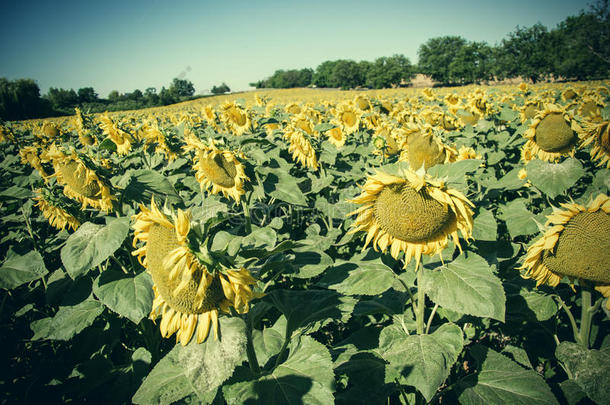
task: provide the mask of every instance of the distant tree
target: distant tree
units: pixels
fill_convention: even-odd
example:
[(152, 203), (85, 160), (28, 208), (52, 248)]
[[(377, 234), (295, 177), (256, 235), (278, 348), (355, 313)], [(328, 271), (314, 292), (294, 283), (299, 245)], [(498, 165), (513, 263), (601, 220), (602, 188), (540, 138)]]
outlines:
[(157, 96), (157, 91), (155, 87), (150, 87), (145, 90), (144, 95), (145, 101), (146, 99), (146, 104), (150, 106), (159, 105), (160, 103), (160, 99), (158, 94)]
[(227, 93), (231, 91), (229, 87), (226, 83), (223, 82), (220, 86), (213, 86), (211, 90), (211, 93), (214, 94), (222, 94)]
[(4, 120), (16, 120), (41, 117), (51, 115), (53, 111), (50, 102), (40, 97), (40, 89), (34, 80), (30, 79), (21, 79), (10, 81), (5, 78), (0, 78), (0, 118)]
[(111, 102), (116, 102), (120, 100), (120, 93), (116, 90), (112, 90), (108, 95), (108, 100)]
[(378, 58), (371, 64), (366, 74), (366, 85), (373, 88), (388, 88), (393, 86), (397, 86), (404, 80), (409, 80), (413, 75), (413, 67), (408, 59), (403, 55), (394, 55), (390, 57), (382, 57)]
[(608, 77), (610, 68), (610, 9), (608, 0), (604, 0), (592, 5), (588, 12), (581, 11), (580, 15), (567, 17), (558, 27), (549, 33), (554, 65), (554, 72), (558, 75), (568, 78), (575, 78), (579, 80), (602, 78)]
[(177, 100), (173, 93), (169, 90), (164, 87), (162, 87), (160, 92), (159, 95), (159, 100), (161, 105), (167, 105), (175, 103)]
[(137, 89), (132, 92), (126, 95), (128, 99), (135, 100), (133, 101), (138, 101), (142, 100), (144, 96), (142, 92), (138, 89)]
[(461, 48), (467, 44), (466, 40), (459, 36), (445, 36), (430, 39), (419, 47), (418, 52), (418, 67), (421, 73), (428, 75), (434, 80), (446, 84), (455, 84), (450, 74), (450, 64), (458, 55)]
[(192, 96), (195, 91), (193, 84), (189, 80), (183, 79), (174, 78), (168, 90), (175, 98), (188, 97)]
[(72, 89), (68, 90), (59, 88), (50, 88), (47, 97), (55, 109), (64, 109), (71, 108), (78, 104), (79, 98), (76, 92)]
[(534, 83), (553, 72), (554, 68), (550, 50), (550, 38), (546, 27), (539, 23), (529, 28), (522, 28), (518, 27), (512, 32), (508, 34), (508, 38), (502, 40), (500, 57), (497, 63), (499, 64), (501, 76), (506, 77), (514, 77), (519, 76), (530, 79)]
[(315, 86), (320, 87), (337, 87), (337, 84), (333, 81), (333, 77), (332, 77), (334, 69), (338, 61), (325, 61), (319, 65), (316, 69), (312, 79)]
[(81, 103), (90, 102), (94, 102), (98, 101), (98, 95), (95, 91), (93, 87), (86, 87), (78, 89), (77, 93), (79, 102)]
[(334, 66), (331, 76), (331, 82), (342, 89), (349, 89), (364, 85), (365, 81), (358, 63), (351, 60), (338, 60)]
[(493, 57), (492, 52), (492, 48), (484, 42), (468, 42), (458, 49), (454, 58), (449, 65), (449, 82), (464, 84), (479, 82), (490, 79), (492, 75), (491, 68)]

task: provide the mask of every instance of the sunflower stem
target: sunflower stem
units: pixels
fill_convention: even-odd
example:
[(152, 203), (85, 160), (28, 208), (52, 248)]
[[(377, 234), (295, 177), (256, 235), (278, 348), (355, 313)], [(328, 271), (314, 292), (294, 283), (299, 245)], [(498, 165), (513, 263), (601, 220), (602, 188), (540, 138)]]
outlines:
[(581, 279), (580, 282), (582, 290), (581, 293), (581, 313), (580, 330), (579, 335), (580, 345), (587, 349), (589, 348), (589, 343), (590, 335), (593, 313), (591, 310), (591, 301), (592, 296), (591, 291), (591, 284)]
[(252, 334), (252, 323), (251, 319), (248, 315), (246, 318), (246, 339), (247, 337), (246, 346), (246, 350), (248, 361), (249, 366), (251, 371), (256, 375), (260, 374), (260, 367), (257, 358), (255, 350), (253, 345)]
[(569, 318), (573, 333), (574, 340), (578, 343), (580, 344), (580, 341), (579, 330), (576, 323), (575, 319), (572, 313), (563, 300), (559, 296), (555, 296), (555, 297), (558, 301), (561, 307), (565, 312)]
[(249, 209), (248, 204), (243, 198), (241, 202), (245, 219), (245, 227), (246, 233), (250, 234), (251, 232), (251, 221)]
[(416, 315), (417, 333), (420, 335), (424, 334), (425, 311), (425, 293), (422, 287), (423, 279), (423, 267), (421, 264), (416, 268), (417, 276), (417, 302)]
[(428, 321), (427, 321), (425, 333), (428, 334), (431, 326), (432, 321), (439, 306), (439, 304), (435, 304), (435, 305), (431, 313), (428, 318)]

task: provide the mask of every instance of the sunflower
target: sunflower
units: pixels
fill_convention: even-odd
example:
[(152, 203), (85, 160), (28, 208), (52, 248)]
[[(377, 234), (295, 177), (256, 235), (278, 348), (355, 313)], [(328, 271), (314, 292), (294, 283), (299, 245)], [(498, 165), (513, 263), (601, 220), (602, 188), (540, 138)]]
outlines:
[[(212, 140), (207, 144), (199, 140), (193, 135), (185, 138), (186, 144), (185, 149), (195, 151), (194, 163), (193, 168), (196, 172), (195, 176), (200, 184), (202, 189), (210, 190), (212, 194), (216, 194), (220, 192), (228, 198), (233, 198), (237, 203), (245, 192), (244, 185), (249, 180), (245, 172), (245, 168), (236, 155), (232, 151), (219, 149)], [(246, 158), (243, 155), (239, 157)]]
[(338, 148), (340, 148), (345, 145), (346, 138), (345, 134), (343, 132), (341, 127), (340, 126), (336, 126), (334, 127), (325, 132), (328, 137), (328, 140)]
[(578, 92), (573, 88), (569, 87), (561, 93), (561, 98), (566, 102), (574, 100), (578, 98), (579, 96)]
[(343, 103), (339, 105), (338, 104), (335, 116), (336, 120), (341, 124), (343, 131), (347, 134), (351, 134), (358, 131), (360, 125), (361, 117), (360, 113), (357, 111), (350, 105), (346, 103)]
[(449, 93), (451, 94), (447, 94), (444, 98), (445, 103), (447, 106), (450, 112), (454, 114), (462, 107), (462, 101), (460, 97), (455, 93)]
[(474, 148), (470, 147), (463, 146), (458, 149), (457, 154), (456, 161), (466, 160), (471, 159), (482, 159), (482, 155), (478, 154), (475, 150)]
[(457, 155), (457, 151), (445, 144), (435, 135), (431, 132), (431, 128), (425, 126), (418, 132), (408, 135), (406, 142), (406, 146), (401, 153), (399, 160), (408, 162), (411, 169), (416, 170), (423, 167), (427, 169), (438, 164), (447, 163), (455, 160)]
[(214, 110), (211, 105), (207, 105), (202, 108), (203, 117), (210, 126), (216, 130), (218, 129), (218, 126), (216, 120), (216, 114)]
[(221, 117), (224, 123), (226, 128), (238, 136), (243, 135), (247, 131), (251, 129), (251, 121), (247, 110), (246, 110), (234, 102), (232, 103), (228, 102), (222, 105), (222, 113)]
[(62, 152), (53, 144), (45, 154), (45, 158), (51, 161), (55, 171), (54, 175), (59, 183), (64, 186), (63, 191), (65, 195), (81, 203), (83, 210), (90, 206), (103, 211), (112, 211), (113, 207), (112, 202), (116, 197), (112, 196), (109, 187), (106, 182), (99, 178), (95, 171), (86, 166), (73, 150), (68, 156)]
[(358, 95), (354, 97), (353, 104), (355, 107), (362, 111), (367, 111), (371, 109), (371, 103), (369, 98), (365, 95)]
[(374, 153), (381, 153), (380, 149), (384, 149), (385, 156), (389, 156), (398, 154), (401, 149), (397, 142), (394, 135), (398, 136), (403, 135), (404, 131), (394, 128), (391, 124), (387, 123), (382, 123), (376, 130), (373, 137), (375, 143), (376, 139), (381, 139), (380, 148), (375, 145), (377, 149)]
[(53, 141), (61, 135), (61, 132), (57, 125), (51, 122), (47, 121), (45, 121), (42, 126), (41, 129), (42, 136), (47, 139), (51, 141)]
[(43, 166), (38, 148), (34, 146), (24, 146), (19, 150), (19, 154), (21, 158), (21, 162), (24, 164), (30, 164), (33, 168), (37, 170), (42, 178), (46, 179), (48, 176)]
[(12, 142), (14, 141), (14, 137), (11, 130), (3, 125), (1, 123), (0, 126), (0, 143), (7, 142)]
[(73, 230), (76, 230), (80, 225), (80, 221), (54, 200), (45, 195), (44, 190), (38, 189), (34, 198), (37, 202), (35, 205), (41, 210), (44, 217), (48, 220), (49, 224), (59, 230), (64, 230), (67, 226)]
[(296, 115), (301, 114), (302, 110), (300, 106), (298, 104), (294, 103), (289, 103), (284, 107), (285, 111), (289, 113), (289, 114)]
[(544, 108), (544, 104), (541, 100), (534, 98), (525, 101), (524, 105), (519, 108), (519, 112), (521, 121), (523, 123), (529, 119), (533, 119), (536, 115), (538, 111)]
[(598, 123), (602, 121), (601, 113), (605, 103), (604, 103), (602, 99), (598, 97), (589, 96), (580, 100), (576, 109), (577, 115), (581, 120), (594, 122)]
[(114, 142), (117, 148), (117, 153), (120, 155), (124, 155), (128, 154), (131, 149), (131, 146), (134, 140), (131, 135), (124, 130), (116, 123), (112, 119), (107, 112), (99, 117), (100, 122), (100, 126), (106, 136)]
[(218, 310), (227, 311), (231, 305), (240, 313), (247, 312), (249, 308), (249, 301), (256, 296), (250, 286), (256, 282), (246, 269), (218, 271), (210, 271), (207, 265), (199, 261), (189, 242), (191, 228), (190, 213), (179, 210), (176, 214), (167, 215), (158, 209), (153, 199), (150, 210), (140, 205), (140, 212), (134, 216), (134, 233), (133, 244), (135, 248), (139, 241), (146, 243), (132, 253), (150, 273), (154, 283), (153, 289), (155, 296), (150, 316), (153, 320), (161, 316), (160, 330), (163, 337), (168, 337), (176, 333), (176, 341), (186, 346), (196, 332), (197, 343), (205, 342), (212, 324), (217, 339), (218, 335)]
[(375, 249), (384, 252), (389, 248), (392, 256), (397, 259), (401, 251), (405, 253), (405, 266), (414, 257), (418, 267), (422, 254), (429, 255), (439, 254), (447, 246), (449, 235), (461, 250), (458, 235), (458, 229), (466, 239), (471, 238), (473, 221), (472, 203), (459, 191), (446, 188), (442, 182), (421, 176), (408, 169), (401, 178), (380, 171), (366, 180), (362, 194), (349, 202), (363, 205), (348, 215), (358, 215), (349, 233), (353, 233), (362, 230), (367, 232), (364, 248), (372, 241)]
[(287, 127), (284, 137), (289, 143), (289, 151), (292, 155), (293, 160), (299, 162), (302, 166), (311, 168), (317, 171), (318, 163), (315, 151), (311, 143), (305, 135), (299, 130), (295, 128)]
[(522, 149), (522, 159), (528, 161), (537, 156), (539, 159), (547, 161), (558, 161), (562, 156), (573, 155), (579, 139), (579, 134), (583, 131), (570, 114), (562, 107), (552, 104), (546, 104), (543, 110), (538, 112), (527, 130), (525, 131), (524, 136), (527, 140)]
[(547, 217), (546, 226), (552, 225), (542, 236), (529, 247), (523, 265), (518, 269), (525, 270), (521, 277), (535, 279), (538, 285), (545, 283), (553, 287), (557, 286), (563, 277), (588, 280), (599, 286), (608, 286), (610, 282), (610, 271), (608, 265), (610, 261), (610, 198), (604, 194), (599, 194), (587, 207), (574, 203), (562, 204), (563, 210), (557, 209)]
[(462, 125), (466, 125), (468, 124), (472, 125), (476, 125), (481, 117), (479, 113), (475, 111), (473, 111), (469, 108), (465, 109), (461, 109), (456, 112), (458, 119)]
[(585, 123), (584, 130), (581, 136), (582, 146), (592, 145), (590, 152), (592, 160), (598, 160), (598, 166), (606, 165), (606, 168), (610, 169), (610, 121), (605, 121), (600, 123)]
[(315, 136), (314, 126), (309, 116), (303, 112), (296, 115), (291, 116), (291, 125), (302, 130), (306, 133), (311, 136)]

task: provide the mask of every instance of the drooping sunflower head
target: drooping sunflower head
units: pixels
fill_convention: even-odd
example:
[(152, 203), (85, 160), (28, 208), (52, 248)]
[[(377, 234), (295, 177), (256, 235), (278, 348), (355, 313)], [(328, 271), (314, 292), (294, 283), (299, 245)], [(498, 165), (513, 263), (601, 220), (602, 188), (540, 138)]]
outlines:
[(456, 110), (460, 108), (461, 102), (461, 98), (458, 94), (454, 93), (450, 93), (450, 94), (445, 95), (444, 100), (447, 106), (450, 110), (451, 111), (455, 113)]
[(574, 88), (570, 87), (566, 89), (561, 93), (561, 98), (565, 101), (567, 102), (572, 101), (578, 98), (579, 96), (578, 92), (574, 89)]
[(420, 176), (409, 169), (400, 177), (381, 172), (369, 177), (363, 187), (364, 192), (349, 202), (362, 205), (358, 209), (347, 215), (358, 215), (349, 232), (354, 233), (361, 230), (367, 232), (364, 248), (372, 242), (374, 248), (384, 252), (389, 248), (392, 256), (397, 259), (401, 251), (405, 253), (405, 265), (414, 257), (418, 266), (422, 255), (438, 255), (447, 245), (450, 235), (461, 251), (457, 230), (461, 231), (463, 238), (470, 239), (472, 232), (472, 203), (459, 191), (446, 188), (442, 182)]
[(610, 284), (610, 269), (608, 265), (610, 261), (610, 197), (600, 193), (587, 207), (575, 203), (561, 205), (563, 209), (557, 210), (547, 217), (547, 231), (529, 247), (523, 264), (520, 269), (525, 270), (522, 277), (535, 279), (538, 285), (545, 283), (554, 287), (565, 277), (582, 279), (604, 285)]
[(42, 126), (41, 130), (42, 134), (42, 136), (52, 142), (53, 141), (61, 135), (61, 132), (59, 128), (56, 124), (49, 121), (45, 121)]
[(610, 169), (610, 121), (604, 121), (599, 123), (589, 122), (591, 123), (585, 123), (581, 137), (583, 146), (591, 145), (590, 154), (592, 160), (598, 160), (597, 166), (606, 166), (607, 169)]
[(371, 109), (371, 104), (370, 100), (367, 96), (363, 95), (358, 95), (354, 97), (353, 103), (356, 108), (362, 111), (367, 111)]
[(458, 149), (457, 154), (456, 161), (466, 160), (471, 159), (482, 159), (482, 155), (478, 153), (477, 153), (475, 149), (471, 147), (470, 147), (463, 146)]
[(578, 106), (576, 111), (577, 115), (581, 120), (585, 121), (594, 122), (598, 123), (602, 121), (601, 113), (604, 107), (604, 101), (601, 97), (587, 96), (579, 100)]
[(306, 133), (311, 136), (315, 136), (314, 125), (310, 117), (303, 112), (296, 115), (291, 116), (291, 125), (302, 130)]
[(53, 144), (44, 156), (52, 162), (55, 173), (53, 174), (56, 178), (59, 184), (63, 185), (63, 191), (65, 195), (81, 203), (84, 210), (89, 206), (93, 207), (99, 210), (108, 212), (113, 210), (113, 206), (112, 201), (117, 199), (112, 194), (107, 182), (98, 176), (94, 170), (85, 164), (81, 158), (73, 151), (68, 154), (66, 154)]
[(53, 195), (45, 189), (38, 189), (34, 198), (36, 205), (41, 211), (44, 217), (48, 220), (49, 224), (59, 230), (62, 230), (68, 227), (73, 230), (75, 230), (80, 226), (80, 222), (70, 211), (61, 199), (57, 196)]
[[(376, 149), (383, 149), (383, 152), (385, 155), (390, 156), (398, 154), (401, 150), (394, 136), (399, 136), (402, 131), (394, 127), (388, 123), (382, 123), (376, 130), (373, 138), (382, 139), (381, 148)], [(380, 151), (376, 151), (374, 151), (378, 153), (383, 153)]]
[(251, 122), (248, 110), (245, 109), (234, 102), (232, 103), (228, 102), (222, 105), (222, 119), (227, 129), (235, 135), (239, 136), (251, 129)]
[(294, 103), (289, 103), (284, 107), (285, 111), (289, 113), (289, 114), (296, 115), (300, 114), (302, 111), (302, 109), (298, 104)]
[(202, 343), (207, 337), (212, 323), (216, 338), (218, 334), (218, 316), (219, 310), (227, 311), (231, 305), (239, 312), (247, 312), (249, 308), (249, 301), (256, 296), (250, 287), (255, 281), (246, 269), (218, 271), (209, 267), (215, 263), (202, 263), (194, 252), (200, 246), (194, 246), (190, 213), (179, 210), (175, 213), (163, 213), (152, 200), (150, 210), (142, 205), (138, 214), (134, 216), (134, 235), (133, 242), (134, 248), (140, 241), (145, 243), (132, 253), (147, 270), (153, 279), (155, 297), (151, 314), (152, 319), (162, 316), (160, 327), (162, 336), (168, 337), (176, 332), (176, 339), (183, 345), (187, 344), (196, 332), (197, 343)]
[(565, 108), (552, 104), (545, 104), (544, 109), (538, 112), (524, 135), (527, 140), (522, 149), (522, 159), (528, 161), (537, 156), (539, 159), (547, 161), (558, 161), (562, 156), (573, 155), (578, 144), (579, 136), (582, 130), (576, 121), (572, 116)]
[(244, 186), (249, 179), (245, 173), (245, 167), (239, 160), (237, 155), (229, 150), (223, 150), (218, 148), (212, 139), (207, 144), (193, 137), (187, 144), (191, 143), (191, 150), (195, 150), (194, 163), (193, 168), (196, 172), (195, 175), (202, 188), (208, 190), (213, 194), (221, 193), (227, 197), (239, 201), (241, 197), (245, 192)]
[(325, 132), (328, 137), (328, 140), (338, 148), (340, 148), (344, 146), (346, 140), (346, 136), (340, 126), (336, 126), (334, 127)]
[(284, 137), (289, 143), (289, 151), (292, 155), (293, 160), (298, 161), (302, 166), (318, 170), (318, 162), (315, 150), (310, 141), (302, 131), (298, 129), (289, 127), (285, 129)]
[(131, 149), (131, 146), (134, 141), (133, 137), (127, 132), (116, 122), (109, 116), (108, 112), (107, 112), (99, 117), (100, 126), (107, 137), (114, 142), (117, 148), (117, 153), (120, 155), (125, 155), (129, 153)]
[(544, 108), (544, 105), (541, 99), (533, 98), (525, 101), (524, 105), (519, 108), (520, 117), (522, 123), (529, 119), (533, 119), (540, 110)]
[(423, 166), (426, 169), (441, 163), (446, 163), (452, 161), (457, 154), (454, 149), (446, 145), (435, 135), (428, 129), (424, 127), (418, 132), (408, 135), (406, 142), (406, 147), (401, 154), (400, 160), (408, 162), (411, 170), (417, 170)]
[(21, 160), (22, 164), (30, 164), (33, 168), (37, 170), (40, 175), (45, 180), (48, 176), (42, 164), (44, 158), (39, 150), (36, 146), (25, 146), (19, 149), (19, 153)]

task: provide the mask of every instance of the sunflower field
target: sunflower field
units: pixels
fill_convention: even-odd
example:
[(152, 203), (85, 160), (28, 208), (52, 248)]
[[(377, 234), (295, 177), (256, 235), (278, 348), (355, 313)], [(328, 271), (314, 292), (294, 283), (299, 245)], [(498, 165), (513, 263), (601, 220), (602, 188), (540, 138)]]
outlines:
[(1, 176), (0, 181), (0, 350), (3, 360), (0, 383), (1, 403), (272, 404), (610, 404), (610, 122), (610, 82), (586, 83), (341, 92), (310, 89), (257, 92), (203, 99), (164, 108), (93, 115), (77, 109), (73, 117), (5, 123), (0, 127)]

